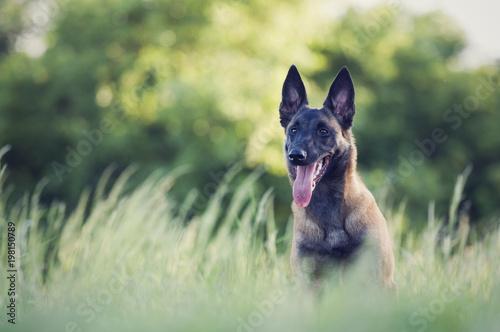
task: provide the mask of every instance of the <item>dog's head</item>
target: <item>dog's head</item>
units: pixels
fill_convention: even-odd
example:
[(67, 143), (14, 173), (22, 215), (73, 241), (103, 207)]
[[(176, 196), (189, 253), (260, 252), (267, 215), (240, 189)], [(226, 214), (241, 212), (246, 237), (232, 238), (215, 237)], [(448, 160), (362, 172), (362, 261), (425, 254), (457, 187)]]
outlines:
[(285, 130), (286, 138), (284, 146), (285, 157), (290, 178), (293, 183), (293, 195), (295, 203), (299, 206), (304, 207), (308, 205), (311, 199), (314, 188), (330, 170), (330, 162), (334, 156), (347, 150), (351, 144), (351, 135), (350, 130), (355, 112), (354, 99), (354, 87), (348, 70), (345, 66), (340, 70), (330, 87), (327, 97), (321, 109), (311, 108), (309, 107), (305, 88), (297, 68), (292, 65), (284, 82), (282, 93), (282, 100), (279, 111), (281, 124)]

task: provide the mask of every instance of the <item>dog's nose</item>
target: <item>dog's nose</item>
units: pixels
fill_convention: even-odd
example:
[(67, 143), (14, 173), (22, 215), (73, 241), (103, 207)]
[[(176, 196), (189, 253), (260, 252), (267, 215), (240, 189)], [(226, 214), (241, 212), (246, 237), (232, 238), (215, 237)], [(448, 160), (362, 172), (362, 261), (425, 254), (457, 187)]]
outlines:
[(289, 151), (288, 157), (291, 162), (301, 162), (305, 160), (307, 156), (306, 150), (295, 148)]

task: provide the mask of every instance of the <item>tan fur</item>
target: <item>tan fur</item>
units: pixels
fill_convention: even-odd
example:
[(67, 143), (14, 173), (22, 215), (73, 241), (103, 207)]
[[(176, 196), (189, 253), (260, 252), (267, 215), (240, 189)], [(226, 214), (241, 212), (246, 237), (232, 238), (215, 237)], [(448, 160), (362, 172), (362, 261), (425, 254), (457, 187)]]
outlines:
[(281, 124), (285, 131), (286, 136), (284, 150), (290, 181), (293, 186), (298, 167), (309, 167), (315, 163), (321, 165), (319, 157), (335, 164), (326, 164), (317, 177), (311, 184), (316, 192), (294, 196), (294, 200), (299, 197), (298, 203), (306, 207), (299, 207), (294, 201), (291, 206), (294, 216), (293, 239), (290, 259), (293, 275), (302, 280), (312, 283), (313, 288), (317, 288), (322, 277), (329, 271), (342, 271), (355, 261), (368, 266), (370, 278), (388, 290), (396, 291), (397, 287), (393, 279), (394, 259), (390, 238), (385, 219), (377, 206), (374, 198), (366, 187), (356, 171), (357, 154), (355, 142), (351, 129), (354, 115), (356, 111), (354, 103), (354, 86), (348, 70), (344, 66), (338, 73), (331, 86), (321, 109), (309, 108), (304, 84), (296, 67), (292, 65), (283, 84), (282, 99), (279, 110)]
[[(379, 281), (382, 286), (390, 291), (397, 292), (397, 286), (393, 278), (394, 266), (394, 259), (390, 237), (385, 219), (379, 209), (372, 194), (368, 190), (355, 170), (356, 166), (355, 153), (353, 153), (353, 158), (346, 176), (345, 193), (341, 208), (346, 232), (352, 235), (367, 231), (364, 247), (364, 252), (371, 255), (370, 261), (375, 264), (373, 271), (373, 278)], [(314, 256), (305, 258), (298, 255), (298, 243), (304, 239), (315, 241), (323, 239), (326, 235), (321, 223), (314, 218), (306, 209), (298, 206), (293, 201), (292, 208), (294, 216), (293, 239), (290, 260), (293, 276), (305, 281), (312, 275), (312, 286), (316, 290), (326, 270), (337, 268), (341, 273), (345, 266), (344, 261), (334, 263), (319, 256)]]

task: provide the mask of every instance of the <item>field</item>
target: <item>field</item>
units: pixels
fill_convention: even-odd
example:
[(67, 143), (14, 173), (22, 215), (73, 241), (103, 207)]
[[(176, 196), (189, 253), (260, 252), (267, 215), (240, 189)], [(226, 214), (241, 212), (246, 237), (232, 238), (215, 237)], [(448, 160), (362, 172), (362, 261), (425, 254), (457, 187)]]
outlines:
[[(444, 219), (434, 215), (433, 204), (429, 204), (427, 226), (422, 230), (410, 232), (403, 206), (382, 206), (392, 235), (396, 260), (396, 280), (399, 286), (399, 303), (357, 282), (355, 276), (340, 285), (333, 281), (316, 300), (291, 281), (288, 261), (291, 236), (291, 220), (286, 230), (277, 230), (273, 214), (273, 189), (256, 198), (253, 187), (260, 174), (256, 172), (237, 185), (228, 175), (202, 212), (191, 214), (195, 195), (188, 195), (183, 202), (173, 203), (168, 191), (185, 175), (174, 172), (167, 174), (154, 174), (139, 187), (130, 192), (124, 190), (132, 168), (110, 185), (111, 170), (106, 171), (94, 192), (85, 191), (76, 210), (68, 214), (62, 202), (43, 208), (38, 199), (44, 183), (22, 201), (7, 210), (4, 203), (9, 191), (1, 190), (0, 213), (0, 253), (2, 270), (0, 303), (3, 309), (0, 331), (328, 331), (497, 331), (500, 324), (500, 229), (481, 237), (469, 226), (467, 216), (457, 217), (457, 207), (466, 173), (458, 177), (455, 192), (451, 194), (450, 215), (453, 222), (443, 227)], [(7, 271), (9, 222), (15, 227), (16, 305), (15, 325), (8, 323), (11, 297), (6, 290), (11, 286)]]

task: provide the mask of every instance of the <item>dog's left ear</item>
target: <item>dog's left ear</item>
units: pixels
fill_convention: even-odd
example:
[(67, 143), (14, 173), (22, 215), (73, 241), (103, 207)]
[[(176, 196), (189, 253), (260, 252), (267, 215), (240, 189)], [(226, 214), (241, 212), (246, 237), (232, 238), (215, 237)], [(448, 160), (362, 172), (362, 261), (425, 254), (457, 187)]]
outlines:
[(346, 130), (352, 126), (353, 118), (355, 112), (354, 97), (355, 95), (353, 83), (347, 67), (343, 67), (338, 73), (330, 87), (328, 95), (324, 103), (324, 107), (332, 112), (337, 118), (342, 126)]
[(282, 89), (282, 101), (279, 108), (280, 120), (282, 127), (286, 129), (289, 123), (295, 114), (304, 107), (308, 105), (308, 102), (305, 87), (297, 68), (293, 64), (289, 70)]

